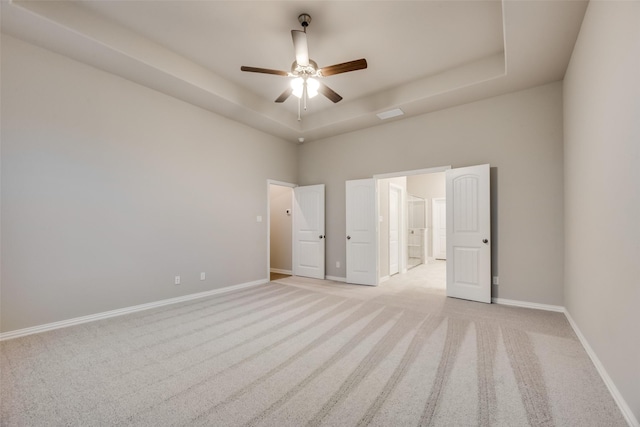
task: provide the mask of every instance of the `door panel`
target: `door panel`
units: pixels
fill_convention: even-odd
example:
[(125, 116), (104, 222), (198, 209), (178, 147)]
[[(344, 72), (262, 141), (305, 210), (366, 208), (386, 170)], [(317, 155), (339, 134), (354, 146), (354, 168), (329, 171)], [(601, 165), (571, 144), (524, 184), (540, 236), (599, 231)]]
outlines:
[(325, 274), (325, 188), (322, 184), (294, 188), (294, 203), (293, 222), (294, 226), (293, 269), (293, 275), (324, 279)]
[(476, 166), (447, 170), (446, 175), (447, 197), (446, 201), (447, 245), (447, 296), (489, 303), (491, 302), (491, 253), (490, 230), (490, 204), (489, 165)]
[(376, 224), (376, 201), (375, 196), (376, 192), (374, 179), (346, 181), (346, 187), (346, 277), (347, 283), (369, 285), (377, 285)]

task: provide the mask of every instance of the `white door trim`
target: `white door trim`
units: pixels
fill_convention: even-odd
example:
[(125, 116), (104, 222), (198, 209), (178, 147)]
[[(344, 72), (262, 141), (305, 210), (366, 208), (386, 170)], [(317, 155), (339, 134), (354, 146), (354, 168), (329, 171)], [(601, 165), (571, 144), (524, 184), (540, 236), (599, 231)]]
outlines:
[[(297, 187), (297, 184), (280, 181), (275, 180), (267, 179), (267, 188), (266, 186), (267, 194), (266, 221), (267, 226), (266, 229), (267, 236), (266, 243), (267, 247), (266, 258), (266, 277), (267, 283), (270, 279), (270, 275), (271, 271), (270, 264), (270, 244), (271, 236), (270, 227), (271, 223), (270, 212), (270, 186), (274, 185), (293, 188)], [(292, 269), (293, 267), (293, 252), (292, 254)], [(293, 221), (292, 226), (293, 228)], [(293, 231), (292, 234), (293, 237)], [(293, 251), (293, 245), (292, 248)]]

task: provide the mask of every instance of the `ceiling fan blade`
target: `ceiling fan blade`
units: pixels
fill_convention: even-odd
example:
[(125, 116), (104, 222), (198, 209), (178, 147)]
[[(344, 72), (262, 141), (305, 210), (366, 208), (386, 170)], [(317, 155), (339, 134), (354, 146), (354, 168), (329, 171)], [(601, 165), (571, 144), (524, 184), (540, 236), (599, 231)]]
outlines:
[(329, 76), (342, 73), (359, 70), (367, 68), (367, 62), (365, 58), (356, 60), (343, 63), (325, 67), (319, 70), (319, 73), (323, 76)]
[(241, 71), (250, 72), (269, 74), (284, 76), (288, 76), (289, 74), (285, 71), (269, 69), (253, 67), (243, 66), (241, 66)]
[(283, 102), (292, 94), (293, 90), (291, 87), (289, 87), (274, 101), (277, 103), (281, 103)]
[(305, 67), (309, 65), (309, 58), (307, 40), (306, 33), (302, 31), (298, 30), (292, 30), (291, 32), (293, 41), (296, 61), (298, 65)]
[(325, 96), (333, 102), (336, 103), (343, 99), (342, 97), (330, 88), (321, 82), (319, 82), (319, 86), (318, 91), (319, 92)]

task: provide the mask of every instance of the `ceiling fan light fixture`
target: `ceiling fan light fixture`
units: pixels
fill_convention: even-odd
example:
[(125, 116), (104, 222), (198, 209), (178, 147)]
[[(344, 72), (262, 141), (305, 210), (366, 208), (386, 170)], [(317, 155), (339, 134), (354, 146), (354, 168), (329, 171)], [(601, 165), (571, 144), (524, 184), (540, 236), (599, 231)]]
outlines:
[(290, 83), (294, 93), (291, 93), (298, 98), (302, 98), (303, 94), (304, 82), (303, 78), (299, 77), (298, 77), (290, 81)]
[(307, 97), (312, 98), (318, 94), (318, 90), (320, 85), (318, 80), (311, 78), (305, 79), (301, 77), (298, 77), (291, 80), (291, 87), (293, 90), (292, 94), (298, 98), (302, 98), (304, 94), (304, 89), (306, 85)]
[(311, 98), (315, 97), (318, 93), (319, 85), (320, 87), (319, 81), (313, 78), (308, 78), (306, 81), (307, 90), (307, 94), (309, 98)]

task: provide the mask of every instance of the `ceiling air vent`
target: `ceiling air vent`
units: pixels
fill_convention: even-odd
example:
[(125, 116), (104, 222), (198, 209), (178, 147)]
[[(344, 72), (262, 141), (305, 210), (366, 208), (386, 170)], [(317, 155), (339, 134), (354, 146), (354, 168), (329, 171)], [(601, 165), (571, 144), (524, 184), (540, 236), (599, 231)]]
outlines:
[(404, 115), (404, 113), (401, 109), (397, 108), (395, 109), (394, 109), (378, 113), (377, 114), (378, 117), (382, 120), (384, 120), (399, 116)]

